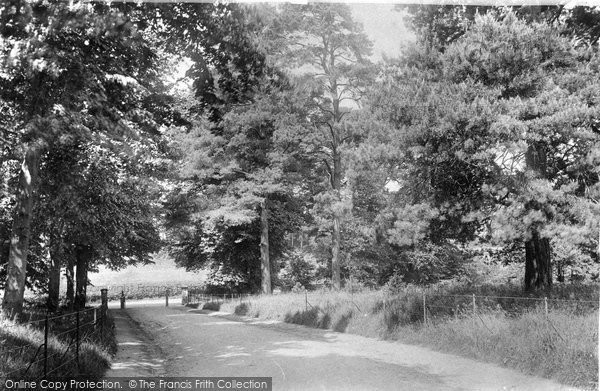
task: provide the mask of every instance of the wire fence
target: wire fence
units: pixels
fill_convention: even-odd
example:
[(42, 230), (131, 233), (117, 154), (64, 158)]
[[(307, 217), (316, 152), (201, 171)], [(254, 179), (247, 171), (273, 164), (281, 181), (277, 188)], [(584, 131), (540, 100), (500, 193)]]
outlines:
[[(547, 297), (502, 296), (467, 294), (451, 294), (425, 290), (412, 292), (396, 293), (381, 291), (355, 295), (351, 293), (313, 292), (305, 291), (284, 295), (291, 309), (317, 312), (326, 315), (335, 311), (335, 307), (344, 306), (346, 311), (351, 311), (367, 316), (381, 314), (389, 325), (418, 324), (426, 326), (454, 319), (470, 318), (474, 322), (480, 322), (487, 327), (486, 320), (491, 315), (517, 318), (529, 312), (543, 313), (550, 323), (549, 315), (557, 311), (567, 311), (575, 316), (597, 310), (600, 306), (600, 300), (584, 300)], [(200, 289), (182, 290), (182, 304), (203, 304), (206, 309), (218, 309), (225, 303), (237, 302), (241, 303), (260, 299), (261, 295), (251, 294), (210, 294)]]
[(82, 358), (81, 349), (82, 345), (89, 342), (97, 341), (103, 344), (107, 336), (108, 329), (107, 322), (107, 305), (103, 305), (64, 313), (36, 312), (27, 312), (19, 318), (15, 317), (13, 322), (3, 322), (3, 340), (0, 340), (0, 354), (17, 358), (10, 367), (6, 373), (0, 374), (0, 379), (6, 380), (13, 378), (36, 380), (66, 375), (61, 370), (69, 365), (74, 366), (79, 373)]

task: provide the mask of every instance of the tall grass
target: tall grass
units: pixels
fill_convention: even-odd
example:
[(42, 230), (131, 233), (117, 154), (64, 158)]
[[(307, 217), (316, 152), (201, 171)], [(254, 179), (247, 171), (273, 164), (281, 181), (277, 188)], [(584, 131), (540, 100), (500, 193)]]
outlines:
[[(110, 365), (110, 353), (115, 351), (116, 346), (112, 324), (112, 318), (106, 316), (104, 323), (105, 332), (102, 337), (102, 345), (99, 340), (99, 334), (91, 335), (80, 344), (79, 355), (79, 363), (77, 363), (73, 337), (69, 337), (67, 333), (62, 328), (55, 328), (49, 335), (47, 357), (48, 378), (80, 377), (91, 380), (100, 380)], [(6, 378), (31, 380), (41, 378), (44, 374), (44, 329), (30, 324), (22, 324), (0, 315), (0, 378), (3, 382)]]
[[(243, 299), (210, 304), (205, 308), (222, 310), (245, 316), (276, 320), (371, 337), (396, 340), (408, 343), (419, 344), (517, 369), (529, 374), (550, 378), (566, 384), (587, 388), (597, 388), (598, 362), (598, 287), (567, 287), (555, 291), (523, 296), (518, 288), (509, 286), (485, 286), (469, 291), (463, 287), (445, 287), (426, 290), (412, 286), (398, 292), (369, 291), (358, 293), (325, 291), (264, 296), (255, 296)], [(476, 297), (476, 308), (473, 312), (471, 292), (499, 297)], [(537, 296), (547, 296), (550, 300), (535, 300)], [(426, 312), (423, 307), (423, 292), (426, 296)], [(544, 308), (548, 302), (548, 315)]]

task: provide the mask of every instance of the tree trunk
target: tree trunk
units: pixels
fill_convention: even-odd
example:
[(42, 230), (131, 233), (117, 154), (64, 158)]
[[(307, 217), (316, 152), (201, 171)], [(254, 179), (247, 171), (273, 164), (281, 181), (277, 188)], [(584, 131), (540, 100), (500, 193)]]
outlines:
[(545, 288), (550, 288), (552, 285), (551, 249), (549, 238), (541, 238), (537, 232), (534, 232), (532, 238), (525, 243), (526, 254), (525, 277), (525, 290), (531, 290)]
[(340, 229), (340, 217), (337, 211), (334, 215), (333, 223), (332, 242), (332, 281), (334, 289), (340, 289), (341, 287), (340, 256), (340, 244), (341, 240)]
[(41, 152), (41, 146), (34, 144), (28, 148), (23, 162), (21, 166), (12, 230), (7, 268), (7, 277), (3, 299), (2, 306), (5, 311), (17, 316), (22, 311), (26, 277), (28, 250), (31, 232), (30, 228), (32, 219), (34, 193), (37, 187), (39, 163)]
[(261, 242), (260, 246), (261, 254), (261, 288), (263, 294), (272, 294), (271, 283), (271, 271), (269, 253), (269, 229), (268, 210), (267, 201), (265, 198), (261, 205)]
[(48, 311), (53, 312), (57, 310), (59, 306), (60, 290), (60, 275), (62, 255), (60, 250), (62, 246), (59, 244), (51, 242), (50, 249), (50, 262), (48, 286), (48, 294), (47, 307)]
[[(545, 289), (551, 288), (552, 284), (551, 247), (549, 238), (540, 237), (538, 227), (531, 227), (531, 238), (525, 242), (526, 257), (524, 290)], [(528, 148), (526, 155), (526, 165), (537, 177), (546, 179), (547, 175), (547, 156), (546, 147), (543, 143), (537, 142), (533, 142)], [(539, 209), (537, 200), (531, 200), (526, 206), (526, 208), (535, 209)]]
[(70, 311), (73, 309), (74, 303), (75, 289), (74, 288), (75, 284), (74, 267), (75, 267), (73, 258), (72, 253), (68, 255), (65, 273), (66, 278), (67, 282), (66, 296), (67, 300), (67, 307)]
[[(341, 235), (341, 226), (340, 205), (335, 205), (333, 212), (332, 250), (332, 282), (334, 289), (341, 289), (340, 257)], [(332, 187), (335, 193), (337, 202), (341, 201), (340, 191), (341, 189), (341, 154), (336, 150), (334, 150)]]
[(88, 280), (87, 276), (88, 272), (88, 264), (90, 260), (91, 256), (91, 248), (88, 246), (78, 246), (76, 249), (76, 285), (75, 306), (75, 310), (79, 310), (85, 308), (86, 298), (86, 291)]

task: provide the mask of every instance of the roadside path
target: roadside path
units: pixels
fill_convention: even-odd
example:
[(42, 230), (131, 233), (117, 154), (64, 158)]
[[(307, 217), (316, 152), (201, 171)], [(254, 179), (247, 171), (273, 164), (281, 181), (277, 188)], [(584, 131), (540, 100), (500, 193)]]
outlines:
[(110, 309), (115, 321), (116, 338), (118, 349), (117, 353), (112, 362), (110, 370), (106, 373), (105, 377), (143, 377), (160, 376), (166, 374), (164, 365), (165, 363), (164, 356), (153, 340), (151, 335), (147, 334), (129, 315), (127, 310)]
[(179, 304), (168, 307), (161, 306), (138, 308), (130, 307), (127, 312), (154, 340), (166, 356), (166, 372), (168, 376), (267, 376), (273, 378), (273, 390), (425, 390), (564, 391), (573, 389), (549, 380), (524, 375), (515, 371), (476, 361), (415, 346), (283, 323), (250, 319), (240, 320), (226, 314), (186, 308)]

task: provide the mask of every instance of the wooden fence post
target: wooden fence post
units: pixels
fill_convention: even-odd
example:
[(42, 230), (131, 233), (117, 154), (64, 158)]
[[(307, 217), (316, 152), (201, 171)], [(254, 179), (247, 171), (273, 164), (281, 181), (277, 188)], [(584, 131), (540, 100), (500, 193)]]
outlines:
[(125, 309), (126, 306), (125, 303), (126, 298), (125, 297), (124, 291), (122, 290), (120, 298), (120, 307), (121, 309)]
[(80, 371), (80, 313), (79, 308), (76, 313), (76, 359), (77, 369), (79, 373)]
[(182, 286), (182, 305), (187, 305), (189, 302), (189, 296), (188, 287), (186, 286)]
[(48, 312), (46, 312), (44, 324), (44, 376), (45, 378), (47, 374), (48, 354), (48, 337), (49, 329), (48, 316)]
[(102, 289), (101, 290), (101, 308), (106, 311), (108, 299), (107, 296), (108, 289), (104, 288)]

